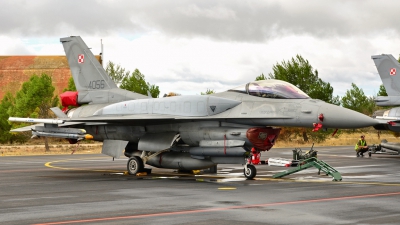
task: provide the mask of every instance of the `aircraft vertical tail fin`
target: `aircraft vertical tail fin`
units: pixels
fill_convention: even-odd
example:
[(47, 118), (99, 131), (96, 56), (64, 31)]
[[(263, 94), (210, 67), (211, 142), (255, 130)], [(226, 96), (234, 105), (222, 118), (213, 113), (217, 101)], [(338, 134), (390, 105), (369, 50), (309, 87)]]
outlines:
[(61, 38), (60, 41), (63, 45), (66, 55), (77, 90), (80, 91), (105, 90), (118, 88), (114, 82), (109, 76), (90, 50), (81, 37), (77, 36), (73, 36), (69, 37)]
[(371, 56), (377, 68), (378, 72), (380, 76), (387, 93), (390, 96), (400, 96), (400, 63), (391, 55), (387, 54), (383, 54), (381, 55), (377, 55)]
[(63, 45), (70, 68), (78, 94), (77, 102), (72, 105), (93, 104), (98, 104), (111, 103), (129, 100), (148, 98), (147, 96), (132, 92), (127, 90), (119, 89), (115, 83), (92, 53), (80, 36), (70, 36), (72, 37), (61, 38), (60, 40)]

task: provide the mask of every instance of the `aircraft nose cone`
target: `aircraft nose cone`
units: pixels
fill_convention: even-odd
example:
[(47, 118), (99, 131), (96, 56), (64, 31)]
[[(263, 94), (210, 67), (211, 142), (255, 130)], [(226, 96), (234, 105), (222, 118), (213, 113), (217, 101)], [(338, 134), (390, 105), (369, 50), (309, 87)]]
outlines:
[(377, 125), (379, 122), (370, 117), (352, 110), (338, 106), (325, 103), (320, 109), (320, 113), (322, 113), (324, 118), (322, 123), (324, 127), (331, 128), (341, 128), (346, 129), (359, 128)]

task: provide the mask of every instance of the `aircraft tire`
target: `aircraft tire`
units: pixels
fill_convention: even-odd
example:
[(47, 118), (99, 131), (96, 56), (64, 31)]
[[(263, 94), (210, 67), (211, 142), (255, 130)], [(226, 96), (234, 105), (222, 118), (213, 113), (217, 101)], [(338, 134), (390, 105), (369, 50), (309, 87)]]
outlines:
[(143, 160), (139, 157), (137, 156), (133, 156), (128, 160), (127, 167), (128, 173), (131, 175), (135, 175), (139, 172), (143, 170), (144, 166), (143, 164)]
[(244, 176), (249, 180), (253, 179), (256, 176), (257, 172), (257, 171), (254, 165), (249, 164), (248, 166), (247, 164), (247, 171), (245, 167), (244, 172)]

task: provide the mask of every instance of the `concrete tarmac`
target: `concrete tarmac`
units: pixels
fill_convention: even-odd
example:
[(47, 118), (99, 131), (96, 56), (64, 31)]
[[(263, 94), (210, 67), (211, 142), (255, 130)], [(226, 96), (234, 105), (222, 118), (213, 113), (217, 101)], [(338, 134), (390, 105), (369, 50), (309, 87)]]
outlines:
[[(113, 160), (109, 157), (101, 155), (64, 155), (0, 157), (0, 224), (167, 224), (193, 224), (197, 225), (220, 224), (339, 224), (400, 224), (400, 156), (375, 154), (370, 157), (356, 158), (352, 145), (345, 147), (317, 147), (319, 158), (334, 167), (342, 174), (343, 180), (336, 182), (324, 174), (318, 175), (315, 167), (280, 179), (273, 179), (272, 175), (288, 168), (263, 165), (257, 166), (258, 173), (255, 180), (246, 180), (243, 175), (243, 167), (239, 165), (218, 165), (218, 174), (206, 174), (198, 175), (182, 174), (170, 169), (160, 169), (154, 168), (151, 175), (140, 177), (125, 175), (127, 158)], [(262, 154), (262, 160), (271, 157), (282, 157), (290, 159), (292, 155), (292, 148), (277, 148)]]

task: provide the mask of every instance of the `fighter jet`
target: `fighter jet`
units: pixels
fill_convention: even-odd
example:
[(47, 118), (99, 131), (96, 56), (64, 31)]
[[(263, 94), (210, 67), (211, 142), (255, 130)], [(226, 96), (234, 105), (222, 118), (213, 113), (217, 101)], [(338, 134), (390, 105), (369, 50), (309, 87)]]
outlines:
[[(375, 100), (377, 106), (400, 106), (400, 64), (392, 55), (386, 54), (381, 55), (377, 55), (371, 56), (376, 66), (388, 96), (377, 96)], [(374, 126), (375, 129), (380, 130), (390, 130), (396, 132), (400, 132), (400, 107), (395, 107), (395, 108), (379, 110), (373, 113), (373, 117), (377, 119), (381, 123)], [(383, 140), (381, 144), (378, 145), (379, 148), (385, 148), (394, 151), (400, 152), (400, 143), (394, 143)]]
[(209, 95), (178, 96), (165, 98), (153, 98), (118, 88), (105, 71), (80, 37), (74, 36), (60, 39), (66, 53), (77, 91), (61, 94), (62, 104), (80, 106), (64, 112), (57, 108), (52, 108), (58, 119), (9, 118), (9, 121), (40, 123), (36, 125), (14, 130), (19, 131), (32, 130), (32, 135), (39, 137), (43, 136), (65, 138), (74, 143), (87, 138), (103, 142), (102, 153), (117, 158), (123, 153), (129, 158), (127, 168), (130, 175), (144, 170), (145, 163), (155, 167), (185, 170), (198, 170), (212, 167), (218, 164), (240, 164), (244, 166), (244, 176), (249, 179), (256, 177), (256, 168), (252, 163), (252, 157), (272, 148), (280, 132), (280, 127), (309, 127), (315, 130), (330, 128), (357, 128), (375, 125), (376, 120), (354, 111), (311, 98), (297, 87), (284, 81), (274, 80), (253, 81), (220, 93)]

